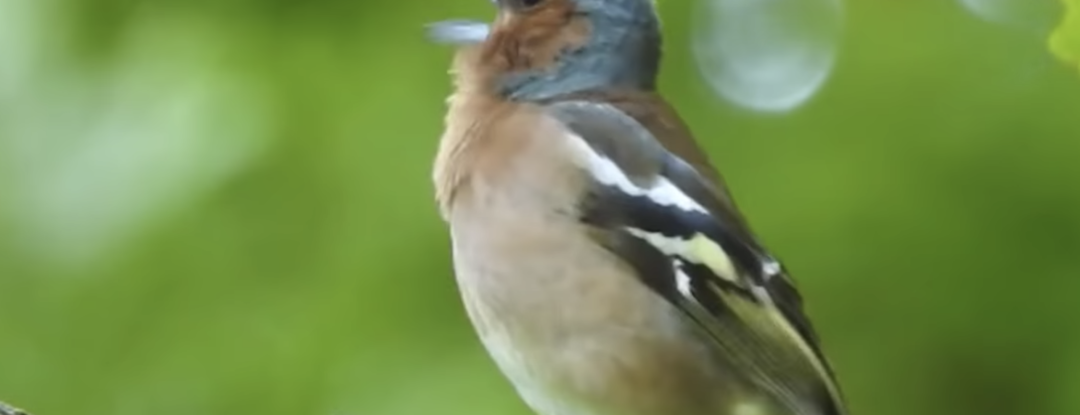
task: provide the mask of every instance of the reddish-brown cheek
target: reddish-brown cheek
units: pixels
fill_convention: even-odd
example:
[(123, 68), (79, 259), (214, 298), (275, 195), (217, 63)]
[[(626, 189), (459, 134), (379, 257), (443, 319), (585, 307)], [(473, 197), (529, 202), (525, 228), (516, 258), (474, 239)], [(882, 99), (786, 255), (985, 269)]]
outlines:
[(537, 26), (536, 42), (532, 47), (533, 59), (539, 67), (545, 67), (554, 64), (560, 53), (567, 50), (573, 50), (584, 46), (588, 40), (589, 28), (587, 21), (582, 18), (571, 18), (567, 21), (565, 16), (559, 16), (562, 20), (557, 25)]
[(585, 19), (572, 16), (569, 3), (553, 2), (551, 6), (525, 15), (502, 14), (496, 21), (492, 37), (489, 41), (486, 58), (492, 65), (505, 66), (505, 70), (543, 69), (554, 64), (560, 53), (584, 46), (590, 34), (590, 27)]

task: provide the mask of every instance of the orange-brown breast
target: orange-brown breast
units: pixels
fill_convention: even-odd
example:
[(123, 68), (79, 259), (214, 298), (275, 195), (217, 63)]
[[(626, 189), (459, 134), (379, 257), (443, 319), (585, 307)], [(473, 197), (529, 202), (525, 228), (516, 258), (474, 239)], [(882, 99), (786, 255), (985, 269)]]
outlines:
[(541, 108), (533, 104), (510, 102), (486, 95), (469, 94), (452, 97), (446, 121), (447, 127), (442, 138), (434, 169), (436, 196), (444, 215), (464, 192), (471, 198), (485, 198), (496, 192), (500, 198), (515, 198), (515, 210), (522, 212), (533, 206), (542, 208), (575, 206), (587, 183), (583, 176), (586, 172), (572, 166), (573, 160), (566, 156), (564, 141), (559, 141), (566, 132), (562, 125), (544, 113)]

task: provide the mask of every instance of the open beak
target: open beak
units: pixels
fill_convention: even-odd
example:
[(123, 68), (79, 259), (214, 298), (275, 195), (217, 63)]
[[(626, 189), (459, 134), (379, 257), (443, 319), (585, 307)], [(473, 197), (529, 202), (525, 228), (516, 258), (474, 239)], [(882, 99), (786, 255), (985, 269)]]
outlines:
[(429, 24), (427, 27), (428, 38), (437, 43), (461, 46), (474, 45), (482, 42), (487, 38), (490, 31), (490, 27), (487, 23), (469, 20), (448, 20)]

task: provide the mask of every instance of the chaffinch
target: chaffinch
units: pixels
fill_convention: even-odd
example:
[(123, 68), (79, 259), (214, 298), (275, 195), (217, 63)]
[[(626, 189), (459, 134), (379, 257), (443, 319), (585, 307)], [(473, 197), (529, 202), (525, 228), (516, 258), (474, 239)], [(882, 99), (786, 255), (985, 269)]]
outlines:
[(455, 273), (466, 310), (487, 351), (529, 407), (543, 415), (845, 415), (842, 398), (794, 284), (780, 263), (755, 239), (720, 178), (673, 109), (655, 91), (661, 51), (660, 23), (652, 0), (494, 0), (499, 10), (493, 24), (459, 20), (433, 24), (429, 29), (432, 39), (457, 46), (452, 72), (456, 82), (434, 166), (436, 198), (451, 235)]

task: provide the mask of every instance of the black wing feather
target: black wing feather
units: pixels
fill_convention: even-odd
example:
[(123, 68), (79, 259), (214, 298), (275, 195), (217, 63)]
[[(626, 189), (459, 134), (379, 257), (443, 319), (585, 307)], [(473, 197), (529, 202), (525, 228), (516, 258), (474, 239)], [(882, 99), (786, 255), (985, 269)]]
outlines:
[[(705, 211), (685, 209), (660, 203), (647, 195), (627, 193), (618, 187), (596, 182), (580, 204), (581, 220), (606, 235), (599, 241), (635, 269), (639, 280), (684, 312), (715, 340), (715, 346), (779, 404), (800, 415), (844, 415), (838, 389), (834, 383), (832, 372), (820, 349), (815, 332), (802, 310), (802, 301), (794, 284), (778, 264), (741, 224), (693, 168), (664, 149), (649, 132), (632, 118), (608, 105), (584, 102), (562, 102), (550, 105), (550, 113), (586, 142), (590, 148), (616, 164), (632, 183), (646, 189), (664, 178), (703, 207)], [(651, 244), (632, 235), (628, 228), (682, 240), (702, 235), (719, 246), (735, 268), (736, 275), (717, 275), (715, 271), (679, 254), (667, 255)], [(688, 278), (689, 287), (679, 287), (680, 274)]]

